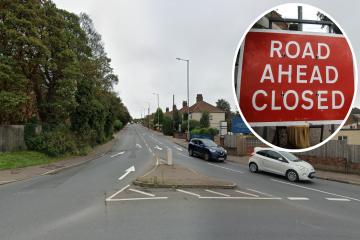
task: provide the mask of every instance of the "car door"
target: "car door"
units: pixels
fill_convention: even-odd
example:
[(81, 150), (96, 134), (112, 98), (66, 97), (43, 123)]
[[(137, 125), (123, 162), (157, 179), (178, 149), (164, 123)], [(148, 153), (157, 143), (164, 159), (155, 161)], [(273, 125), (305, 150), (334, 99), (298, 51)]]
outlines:
[(203, 156), (205, 152), (203, 151), (205, 151), (205, 147), (204, 143), (200, 140), (198, 140), (198, 154), (201, 156)]
[(199, 154), (197, 153), (198, 149), (198, 141), (196, 140), (191, 140), (192, 144), (192, 149), (194, 154)]
[[(268, 150), (267, 155), (268, 160), (267, 163), (269, 171), (278, 174), (283, 175), (283, 168), (286, 167), (287, 163), (283, 162), (286, 161), (284, 157), (280, 154), (274, 151), (270, 150)], [(284, 160), (281, 160), (282, 159)]]

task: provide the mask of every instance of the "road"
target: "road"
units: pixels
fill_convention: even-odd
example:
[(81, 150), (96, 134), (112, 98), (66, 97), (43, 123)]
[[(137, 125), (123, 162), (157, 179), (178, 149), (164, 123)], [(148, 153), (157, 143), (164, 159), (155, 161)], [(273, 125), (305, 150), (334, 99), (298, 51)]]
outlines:
[[(209, 162), (188, 156), (186, 150), (173, 143), (170, 139), (136, 124), (126, 126), (110, 152), (86, 164), (51, 175), (40, 176), (26, 181), (12, 183), (0, 186), (0, 240), (14, 239), (19, 240), (42, 239), (51, 240), (78, 239), (90, 240), (109, 239), (207, 239), (341, 239), (360, 239), (360, 186), (351, 185), (316, 179), (311, 183), (289, 183), (284, 178), (265, 173), (251, 174), (246, 166), (231, 162), (221, 163)], [(175, 163), (182, 164), (203, 174), (235, 182), (239, 188), (230, 190), (182, 189), (142, 189), (130, 183), (153, 164), (154, 155), (165, 156), (167, 148), (172, 148)]]

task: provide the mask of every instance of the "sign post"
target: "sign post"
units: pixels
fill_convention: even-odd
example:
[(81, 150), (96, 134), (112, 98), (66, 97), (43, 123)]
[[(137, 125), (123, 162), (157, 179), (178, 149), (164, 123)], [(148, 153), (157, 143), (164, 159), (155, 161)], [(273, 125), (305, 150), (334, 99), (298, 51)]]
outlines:
[(339, 124), (344, 120), (351, 106), (354, 93), (354, 67), (351, 50), (344, 35), (272, 30), (259, 29), (250, 31), (246, 36), (241, 49), (237, 94), (241, 111), (247, 122), (253, 127), (262, 126), (279, 126)]

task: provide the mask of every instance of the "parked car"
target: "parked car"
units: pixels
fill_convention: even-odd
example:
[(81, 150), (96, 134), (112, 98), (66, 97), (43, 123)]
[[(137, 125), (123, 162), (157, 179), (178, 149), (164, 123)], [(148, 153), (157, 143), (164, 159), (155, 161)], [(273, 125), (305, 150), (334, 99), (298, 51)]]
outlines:
[(294, 155), (288, 152), (280, 151), (270, 148), (264, 148), (256, 147), (252, 155), (249, 159), (249, 167), (250, 171), (254, 173), (260, 171), (269, 172), (285, 176), (289, 181), (294, 182), (298, 180), (312, 180), (315, 176), (315, 171), (312, 165), (300, 159)]
[(227, 156), (227, 152), (223, 147), (219, 146), (213, 141), (209, 139), (204, 139), (195, 138), (191, 139), (188, 145), (188, 151), (190, 156), (197, 156), (202, 157), (206, 160), (213, 160), (222, 161), (226, 160)]

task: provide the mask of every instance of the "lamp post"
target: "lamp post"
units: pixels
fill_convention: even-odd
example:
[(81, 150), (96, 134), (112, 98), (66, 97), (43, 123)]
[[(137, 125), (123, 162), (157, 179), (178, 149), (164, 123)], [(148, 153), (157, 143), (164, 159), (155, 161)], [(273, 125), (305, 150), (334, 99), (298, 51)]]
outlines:
[[(157, 103), (158, 107), (155, 113), (159, 110), (159, 93), (152, 93), (157, 96)], [(159, 126), (159, 113), (157, 114), (158, 116), (157, 115), (158, 121), (158, 125), (157, 123), (159, 129), (160, 124)]]
[(190, 60), (189, 59), (175, 58), (180, 61), (185, 61), (187, 65), (187, 106), (188, 104), (187, 109), (187, 117), (188, 115), (187, 124), (187, 130), (190, 137), (190, 132), (189, 127), (190, 129), (189, 120), (189, 110), (190, 106), (189, 101), (189, 62)]
[(150, 126), (150, 102), (146, 102), (148, 105), (148, 117), (147, 115), (148, 121), (148, 125), (147, 123), (148, 127), (149, 130)]

